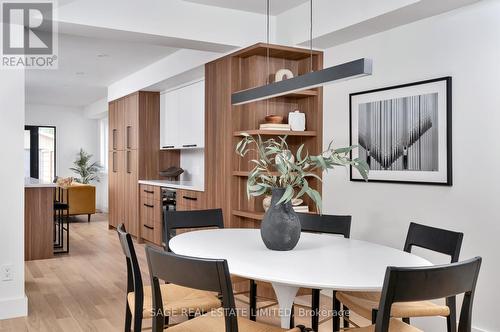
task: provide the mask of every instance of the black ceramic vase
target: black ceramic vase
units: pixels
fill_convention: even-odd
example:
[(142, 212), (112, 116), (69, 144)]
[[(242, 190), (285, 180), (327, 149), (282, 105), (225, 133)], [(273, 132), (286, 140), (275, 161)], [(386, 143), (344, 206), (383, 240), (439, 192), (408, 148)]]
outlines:
[(299, 218), (297, 214), (293, 209), (291, 202), (276, 204), (281, 198), (285, 192), (285, 188), (272, 188), (272, 197), (270, 207), (265, 214), (260, 228), (262, 240), (268, 249), (279, 251), (288, 251), (294, 249), (299, 240), (301, 232), (301, 227)]

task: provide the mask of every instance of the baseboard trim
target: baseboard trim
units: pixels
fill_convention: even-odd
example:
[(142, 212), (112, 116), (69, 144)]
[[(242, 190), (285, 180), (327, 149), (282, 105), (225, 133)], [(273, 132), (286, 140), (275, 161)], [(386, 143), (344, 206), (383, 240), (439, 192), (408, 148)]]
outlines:
[(23, 317), (28, 315), (28, 300), (26, 296), (20, 297), (22, 298), (4, 299), (0, 300), (0, 320), (19, 317)]
[(473, 327), (471, 328), (472, 332), (489, 332), (489, 331)]

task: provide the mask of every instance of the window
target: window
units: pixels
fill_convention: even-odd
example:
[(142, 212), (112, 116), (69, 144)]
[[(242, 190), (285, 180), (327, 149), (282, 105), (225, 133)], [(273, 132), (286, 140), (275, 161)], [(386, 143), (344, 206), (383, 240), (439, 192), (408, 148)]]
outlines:
[(30, 177), (39, 179), (45, 182), (52, 182), (56, 175), (56, 128), (47, 126), (25, 126), (25, 141), (24, 145), (25, 157), (25, 177)]
[(108, 150), (109, 145), (108, 136), (108, 128), (109, 124), (108, 122), (108, 118), (104, 118), (99, 120), (100, 146), (100, 163), (103, 168), (103, 170), (106, 174), (108, 171)]

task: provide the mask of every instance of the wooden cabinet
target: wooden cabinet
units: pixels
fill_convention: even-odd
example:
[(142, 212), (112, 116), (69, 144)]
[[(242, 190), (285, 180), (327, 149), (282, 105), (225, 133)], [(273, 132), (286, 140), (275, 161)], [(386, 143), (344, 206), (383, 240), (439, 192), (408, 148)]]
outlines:
[(205, 90), (205, 81), (200, 81), (162, 94), (161, 113), (161, 149), (175, 148), (177, 149), (186, 148), (202, 148), (205, 144), (204, 127), (205, 129), (205, 98), (204, 94)]
[(203, 192), (188, 190), (182, 190), (178, 189), (176, 195), (177, 204), (176, 205), (176, 209), (179, 211), (198, 210), (206, 208), (205, 203), (205, 193)]
[(110, 103), (109, 106), (109, 147), (110, 151), (114, 150), (116, 151), (123, 150), (124, 145), (124, 116), (125, 116), (123, 111), (124, 103), (121, 99)]
[(140, 185), (140, 202), (139, 206), (140, 214), (140, 229), (141, 237), (145, 240), (160, 246), (162, 245), (163, 223), (163, 207), (161, 197), (161, 191), (160, 187), (156, 187), (145, 185)]
[(140, 213), (139, 209), (140, 201), (138, 180), (143, 179), (154, 179), (158, 177), (159, 161), (159, 115), (160, 110), (159, 103), (159, 92), (144, 92), (140, 91), (109, 103), (109, 110), (110, 149), (109, 156), (109, 225), (114, 228), (123, 223), (130, 234), (141, 238), (141, 229), (139, 219)]
[(123, 223), (123, 211), (121, 207), (122, 204), (123, 192), (124, 191), (122, 178), (124, 162), (123, 163), (124, 157), (123, 159), (124, 151), (110, 151), (109, 154), (109, 166), (108, 183), (109, 191), (108, 195), (109, 205), (109, 225), (115, 228), (121, 223)]
[(125, 168), (123, 180), (124, 206), (124, 210), (125, 214), (124, 221), (127, 226), (127, 230), (132, 234), (139, 236), (139, 227), (138, 223), (139, 215), (139, 188), (138, 183), (139, 179), (138, 166), (139, 168), (138, 159), (138, 150), (128, 150), (124, 152), (124, 168)]
[(126, 98), (123, 105), (124, 109), (124, 114), (125, 114), (123, 122), (124, 138), (124, 149), (138, 149), (139, 136), (139, 115), (138, 94), (133, 94)]

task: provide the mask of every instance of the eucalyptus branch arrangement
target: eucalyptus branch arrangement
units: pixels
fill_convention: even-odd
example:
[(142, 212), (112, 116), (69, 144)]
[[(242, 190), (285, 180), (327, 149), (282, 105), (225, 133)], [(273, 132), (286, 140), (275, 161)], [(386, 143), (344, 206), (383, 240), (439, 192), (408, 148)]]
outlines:
[(357, 169), (364, 179), (368, 179), (369, 167), (365, 161), (358, 158), (350, 159), (350, 152), (358, 146), (354, 146), (334, 149), (331, 142), (326, 150), (319, 155), (309, 155), (308, 151), (304, 151), (304, 143), (298, 148), (294, 156), (286, 141), (287, 135), (277, 139), (273, 138), (263, 141), (260, 135), (256, 138), (244, 132), (243, 139), (236, 145), (236, 153), (243, 158), (249, 151), (256, 151), (257, 158), (250, 161), (255, 165), (249, 175), (247, 185), (247, 195), (256, 197), (268, 193), (274, 188), (285, 188), (285, 192), (277, 204), (289, 202), (293, 199), (308, 195), (316, 205), (318, 212), (321, 212), (322, 202), (320, 193), (309, 186), (309, 181), (313, 179), (322, 180), (319, 173), (337, 166), (346, 166), (350, 165)]

